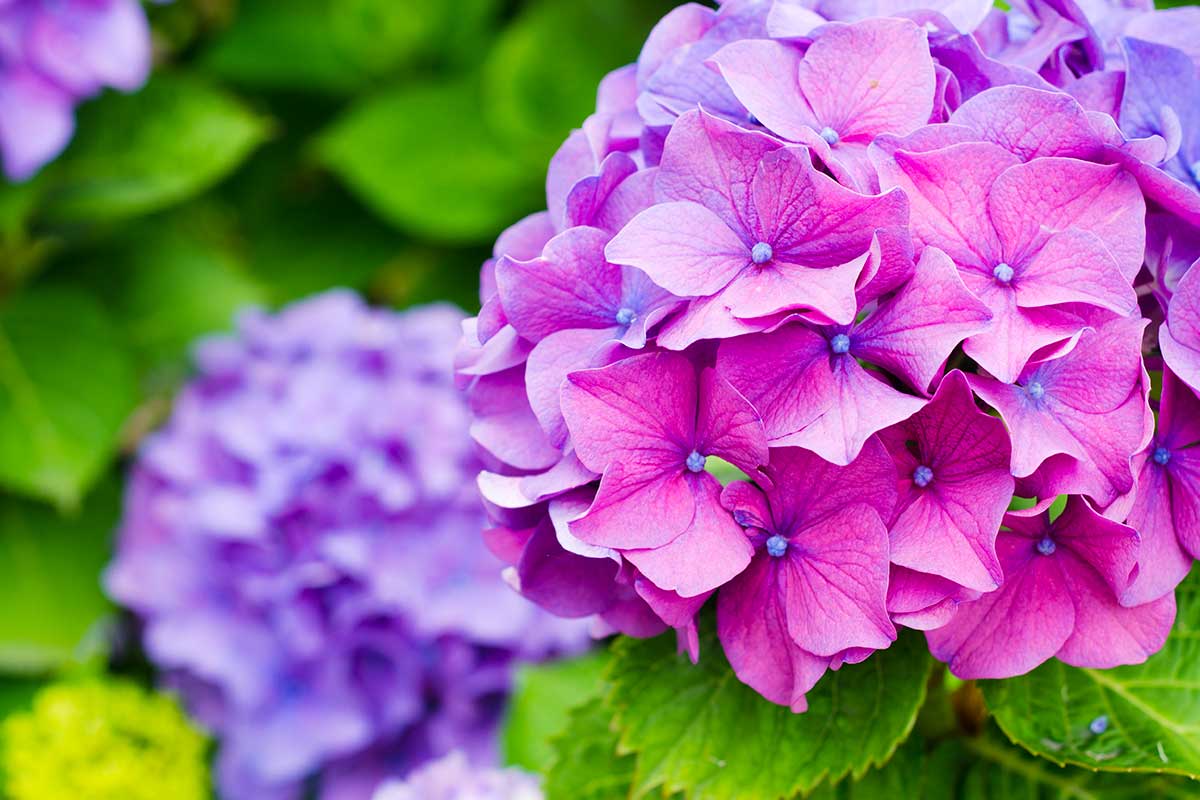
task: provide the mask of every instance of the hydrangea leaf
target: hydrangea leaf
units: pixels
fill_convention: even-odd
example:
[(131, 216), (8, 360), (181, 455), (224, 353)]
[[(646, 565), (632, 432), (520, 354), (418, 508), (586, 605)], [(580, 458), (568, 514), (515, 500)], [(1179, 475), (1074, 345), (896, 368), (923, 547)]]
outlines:
[[(111, 608), (102, 590), (98, 577), (109, 557), (110, 534), (118, 519), (121, 495), (116, 480), (102, 482), (78, 510), (63, 516), (46, 506), (12, 498), (0, 498), (0, 609), (0, 672), (26, 672), (50, 668), (83, 654), (80, 646)], [(7, 683), (0, 695), (8, 695)], [(0, 697), (0, 709), (5, 705), (4, 697)]]
[(555, 759), (546, 774), (545, 789), (547, 800), (627, 800), (632, 797), (632, 786), (636, 761), (634, 755), (618, 755), (617, 735), (610, 727), (612, 715), (601, 698), (595, 698), (570, 711), (565, 729), (553, 742)]
[(767, 800), (809, 791), (828, 779), (831, 783), (847, 775), (862, 776), (870, 767), (886, 762), (911, 730), (924, 697), (931, 663), (920, 635), (906, 634), (888, 649), (875, 653), (868, 661), (827, 674), (807, 696), (809, 710), (802, 715), (768, 702), (736, 679), (711, 631), (701, 641), (699, 665), (692, 666), (686, 656), (676, 654), (673, 636), (645, 640), (621, 639), (614, 647), (614, 661), (608, 676), (613, 687), (608, 700), (614, 711), (622, 750), (638, 755), (633, 797), (646, 797), (658, 792), (682, 792), (688, 800)]
[(543, 772), (555, 761), (551, 739), (562, 735), (568, 724), (568, 711), (598, 694), (600, 687), (600, 674), (606, 660), (602, 651), (578, 658), (543, 664), (524, 665), (516, 674), (501, 737), (505, 763), (536, 772)]
[(137, 402), (134, 368), (118, 329), (95, 299), (74, 290), (36, 287), (18, 295), (0, 309), (0, 486), (67, 506), (75, 504), (106, 465), (116, 445), (120, 428)]
[(1034, 754), (1061, 764), (1075, 764), (1103, 770), (1170, 773), (1200, 777), (1200, 650), (1200, 576), (1194, 574), (1177, 589), (1178, 610), (1175, 626), (1163, 649), (1142, 664), (1103, 670), (1073, 668), (1054, 659), (1026, 675), (1002, 681), (980, 682), (985, 696), (998, 724), (1011, 739)]
[(250, 87), (340, 93), (361, 89), (373, 80), (426, 57), (459, 59), (473, 54), (477, 59), (485, 43), (483, 39), (501, 4), (498, 0), (446, 0), (424, 6), (418, 14), (408, 5), (390, 0), (262, 0), (240, 4), (235, 22), (202, 57), (205, 68), (224, 78)]
[(47, 212), (58, 221), (86, 220), (92, 222), (128, 217), (155, 211), (204, 191), (235, 169), (270, 133), (270, 123), (234, 97), (194, 76), (165, 73), (156, 75), (142, 91), (132, 95), (110, 94), (80, 109), (77, 138), (53, 170), (54, 188)]
[[(109, 307), (113, 318), (123, 330), (149, 387), (172, 388), (188, 372), (187, 354), (192, 342), (201, 336), (230, 328), (238, 309), (266, 301), (266, 292), (249, 272), (236, 250), (227, 244), (233, 234), (209, 214), (193, 212), (133, 225), (98, 250), (63, 265), (61, 275), (77, 286), (85, 287)], [(105, 268), (120, 263), (120, 271)]]
[[(517, 216), (538, 206), (542, 192), (536, 173), (515, 159), (478, 120), (479, 91), (470, 78), (449, 83), (418, 84), (385, 91), (360, 101), (321, 136), (317, 146), (318, 157), (344, 181), (353, 192), (385, 220), (419, 235), (455, 242), (484, 241)], [(413, 125), (412, 120), (428, 120), (428, 124)]]

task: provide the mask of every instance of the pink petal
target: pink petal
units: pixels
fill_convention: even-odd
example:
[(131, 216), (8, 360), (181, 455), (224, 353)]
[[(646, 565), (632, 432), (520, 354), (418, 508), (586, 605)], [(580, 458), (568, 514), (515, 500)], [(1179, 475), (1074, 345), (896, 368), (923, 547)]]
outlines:
[(1164, 359), (1173, 372), (1193, 389), (1200, 391), (1200, 270), (1193, 267), (1180, 280), (1169, 305), (1166, 323), (1159, 331), (1159, 341)]

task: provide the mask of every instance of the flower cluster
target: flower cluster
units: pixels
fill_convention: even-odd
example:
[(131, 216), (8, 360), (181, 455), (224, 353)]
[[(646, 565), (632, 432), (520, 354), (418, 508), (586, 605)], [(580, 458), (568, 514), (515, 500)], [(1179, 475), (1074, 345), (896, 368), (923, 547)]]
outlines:
[(405, 781), (385, 784), (375, 795), (374, 800), (542, 800), (543, 796), (536, 777), (516, 769), (495, 769), (479, 770), (471, 767), (463, 754), (455, 752), (416, 771)]
[(117, 557), (105, 578), (111, 595), (141, 616), (146, 651), (186, 699), (192, 712), (223, 739), (216, 769), (224, 798), (300, 797), (305, 780), (321, 770), (321, 797), (368, 797), (378, 781), (458, 748), (484, 763), (493, 756), (493, 731), (510, 683), (514, 658), (537, 658), (586, 645), (587, 631), (579, 623), (556, 619), (528, 605), (498, 578), (500, 563), (477, 542), (483, 515), (471, 483), (479, 467), (468, 433), (468, 412), (454, 386), (451, 367), (462, 312), (444, 305), (397, 313), (367, 308), (350, 292), (331, 292), (272, 315), (255, 311), (241, 316), (236, 335), (204, 341), (197, 350), (199, 376), (180, 396), (168, 425), (145, 442), (130, 480)]
[(30, 710), (18, 712), (6, 719), (3, 726), (3, 769), (6, 797), (15, 800), (59, 800), (63, 798), (88, 798), (92, 800), (203, 800), (209, 796), (205, 738), (188, 720), (172, 697), (149, 694), (133, 684), (92, 680), (55, 684), (39, 691)]
[[(1148, 0), (1079, 3), (1017, 0), (1004, 12), (987, 0), (727, 0), (716, 10), (689, 3), (670, 13), (651, 33), (637, 63), (611, 73), (600, 85), (597, 110), (554, 156), (547, 179), (547, 207), (502, 234), (482, 275), (482, 307), (458, 356), (458, 372), (475, 414), (473, 435), (494, 461), (478, 480), (493, 524), (485, 534), (525, 596), (564, 617), (596, 615), (600, 628), (644, 637), (672, 627), (696, 659), (695, 612), (715, 593), (719, 640), (738, 677), (768, 698), (799, 711), (821, 674), (890, 646), (900, 626), (926, 630), (931, 651), (961, 677), (1012, 677), (1052, 658), (1097, 669), (1142, 661), (1161, 646), (1174, 620), (1174, 591), (1200, 544), (1200, 268), (1200, 88), (1197, 73), (1200, 14), (1193, 9), (1155, 12)], [(718, 481), (733, 466), (749, 480)]]
[(9, 179), (20, 181), (29, 178), (64, 149), (74, 132), (74, 105), (108, 87), (130, 92), (141, 87), (148, 75), (151, 57), (150, 31), (140, 0), (0, 0), (0, 162)]

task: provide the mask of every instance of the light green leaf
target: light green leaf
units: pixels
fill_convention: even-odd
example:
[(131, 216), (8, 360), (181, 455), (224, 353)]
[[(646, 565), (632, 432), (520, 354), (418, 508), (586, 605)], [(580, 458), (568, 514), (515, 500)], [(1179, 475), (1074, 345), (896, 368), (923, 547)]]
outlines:
[[(1177, 589), (1178, 613), (1174, 629), (1163, 649), (1144, 664), (1107, 670), (1073, 668), (1053, 659), (1027, 675), (1002, 681), (980, 682), (989, 706), (1005, 734), (1031, 752), (1058, 763), (1071, 763), (1104, 770), (1155, 772), (1200, 776), (1200, 575), (1194, 573)], [(1093, 732), (1092, 723), (1104, 718), (1102, 733)]]
[(121, 336), (101, 306), (86, 294), (73, 290), (35, 287), (14, 297), (0, 309), (0, 483), (10, 489), (67, 505), (72, 505), (103, 470), (113, 453), (121, 426), (137, 402), (135, 373)]
[(700, 664), (695, 666), (676, 653), (673, 636), (641, 641), (623, 638), (614, 645), (614, 661), (608, 676), (613, 688), (608, 700), (615, 713), (622, 751), (637, 754), (634, 797), (646, 797), (657, 791), (680, 792), (690, 800), (769, 800), (811, 790), (823, 782), (862, 775), (871, 767), (887, 761), (912, 728), (925, 695), (931, 662), (921, 636), (907, 632), (890, 649), (874, 654), (864, 662), (827, 674), (808, 695), (809, 711), (800, 715), (770, 703), (735, 678), (712, 634), (702, 641)]
[(602, 686), (601, 672), (607, 660), (604, 652), (596, 652), (574, 659), (522, 666), (517, 672), (501, 737), (501, 744), (505, 762), (532, 772), (544, 772), (555, 759), (551, 739), (560, 735), (566, 727), (569, 711), (597, 696)]
[(111, 609), (100, 585), (100, 573), (109, 559), (111, 537), (120, 512), (120, 490), (116, 480), (103, 481), (80, 508), (63, 516), (48, 507), (8, 497), (0, 497), (0, 609), (0, 670), (26, 672), (45, 670), (82, 655), (87, 638)]
[(470, 79), (447, 83), (406, 86), (373, 96), (356, 106), (321, 136), (317, 149), (321, 161), (339, 175), (360, 198), (387, 221), (416, 234), (453, 242), (488, 242), (504, 227), (542, 202), (542, 179), (538, 172), (519, 162), (480, 124), (478, 86)]
[(179, 202), (212, 186), (239, 165), (269, 134), (269, 123), (235, 98), (196, 77), (182, 74), (158, 73), (142, 91), (131, 95), (110, 93), (80, 109), (77, 137), (54, 168), (55, 190), (50, 194), (48, 214), (61, 221), (101, 221), (143, 214)]
[(631, 755), (618, 755), (617, 734), (609, 727), (612, 715), (601, 698), (596, 698), (570, 711), (566, 729), (553, 742), (555, 761), (546, 773), (545, 792), (547, 800), (626, 800), (633, 797), (632, 783), (634, 778), (635, 758)]
[(185, 212), (135, 224), (94, 252), (76, 258), (53, 273), (53, 279), (83, 288), (105, 302), (139, 361), (149, 389), (159, 386), (171, 387), (189, 372), (188, 351), (197, 337), (231, 328), (236, 311), (249, 305), (265, 303), (265, 292), (247, 271), (233, 242), (234, 233), (224, 224), (219, 213), (190, 208)]

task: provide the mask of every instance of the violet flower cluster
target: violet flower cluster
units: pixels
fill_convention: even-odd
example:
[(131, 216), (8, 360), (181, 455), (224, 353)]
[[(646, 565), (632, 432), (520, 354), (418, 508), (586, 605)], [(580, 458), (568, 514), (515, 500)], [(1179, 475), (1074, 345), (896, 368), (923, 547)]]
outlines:
[(64, 149), (74, 133), (74, 106), (108, 87), (130, 92), (142, 86), (148, 76), (151, 59), (150, 30), (140, 0), (0, 0), (0, 162), (7, 177), (15, 182), (29, 178)]
[[(719, 640), (738, 677), (772, 701), (803, 711), (806, 694), (825, 672), (889, 646), (902, 626), (926, 631), (931, 651), (964, 678), (1014, 676), (1052, 658), (1095, 669), (1140, 662), (1161, 647), (1175, 618), (1174, 590), (1200, 549), (1200, 352), (1200, 139), (1200, 9), (1153, 11), (1149, 0), (1014, 0), (1006, 13), (987, 0), (727, 0), (716, 11), (693, 3), (675, 9), (652, 32), (637, 63), (611, 73), (600, 85), (596, 110), (556, 153), (547, 178), (547, 208), (505, 231), (483, 271), (481, 314), (468, 324), (457, 367), (475, 416), (472, 434), (494, 461), (478, 480), (492, 519), (486, 536), (524, 595), (561, 616), (595, 616), (599, 628), (645, 637), (673, 627), (696, 659), (696, 612), (714, 592)], [(749, 478), (724, 485), (713, 475), (731, 464)]]
[(304, 798), (304, 782), (319, 772), (323, 800), (366, 800), (382, 780), (459, 749), (481, 766), (494, 762), (494, 734), (516, 659), (539, 658), (587, 646), (586, 625), (545, 615), (500, 581), (501, 563), (478, 543), (483, 516), (472, 482), (480, 466), (468, 435), (469, 415), (453, 383), (451, 364), (464, 315), (448, 305), (397, 312), (367, 308), (352, 292), (331, 292), (272, 315), (257, 311), (241, 316), (236, 335), (207, 340), (197, 348), (198, 376), (179, 397), (168, 425), (145, 441), (130, 480), (116, 559), (105, 578), (111, 595), (141, 617), (145, 649), (198, 719), (222, 739), (216, 774), (225, 799)]
[(455, 752), (423, 767), (411, 774), (407, 780), (388, 782), (376, 793), (372, 800), (544, 800), (537, 777), (517, 769), (479, 769), (471, 766), (462, 753)]

